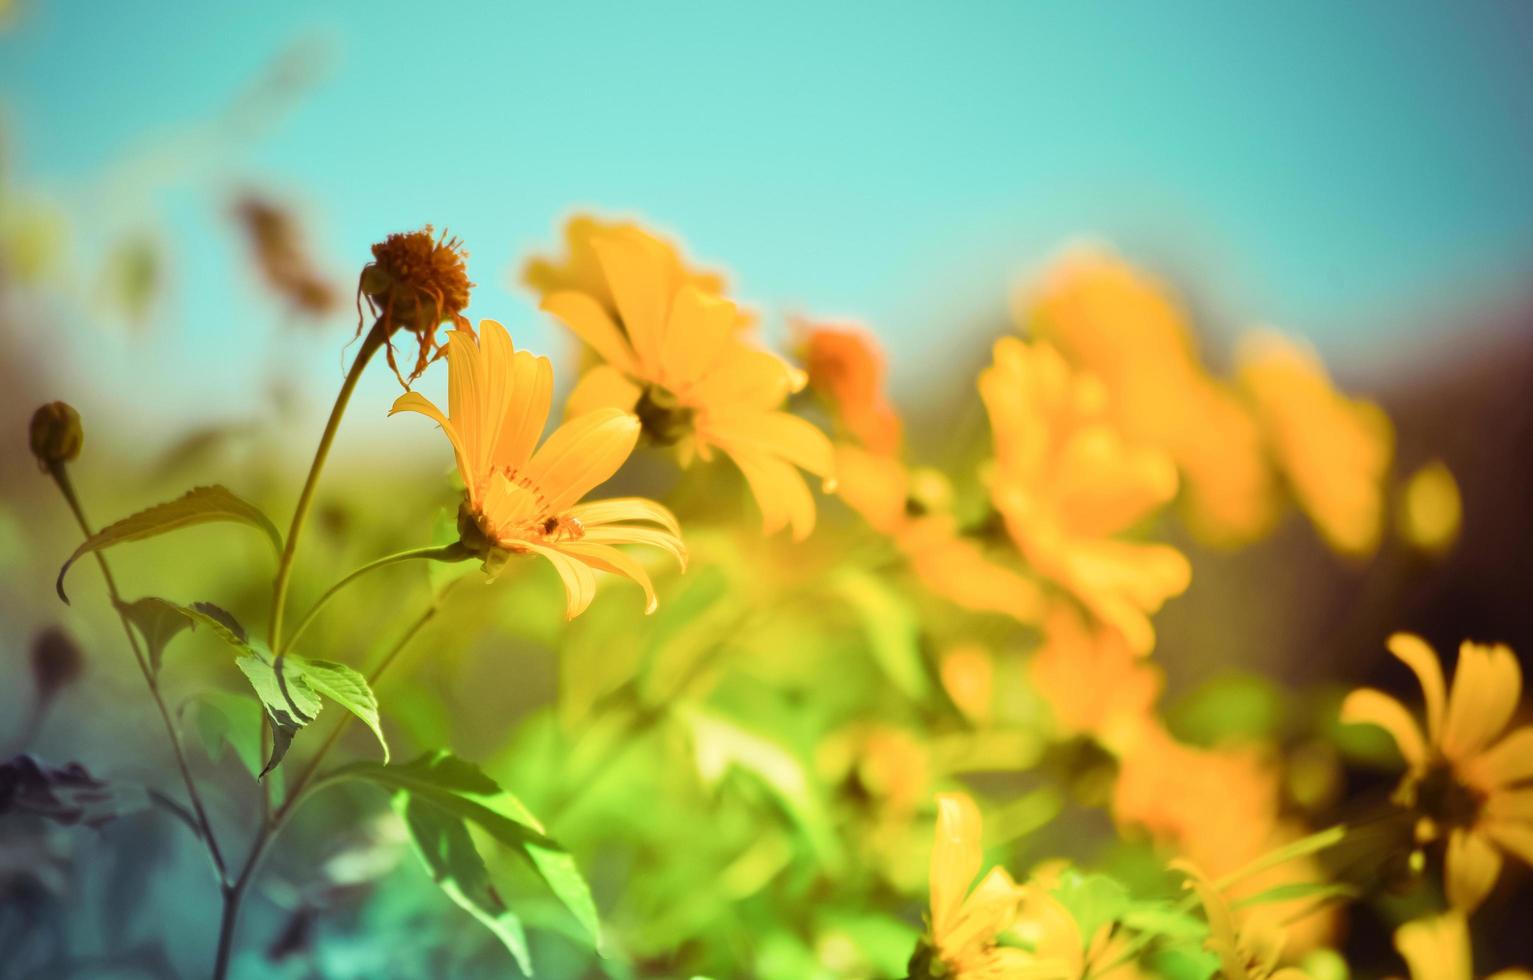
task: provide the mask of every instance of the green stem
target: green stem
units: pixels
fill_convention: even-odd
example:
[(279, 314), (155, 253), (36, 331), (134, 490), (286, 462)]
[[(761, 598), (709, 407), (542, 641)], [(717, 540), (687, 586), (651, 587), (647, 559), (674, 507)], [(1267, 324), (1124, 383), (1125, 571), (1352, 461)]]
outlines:
[(414, 559), (425, 559), (451, 562), (466, 560), (474, 556), (467, 548), (456, 542), (450, 545), (418, 548), (395, 553), (375, 560), (356, 569), (330, 587), (314, 604), (305, 615), (284, 644), (284, 649), (292, 648), (328, 601), (348, 584), (368, 572), (391, 564)]
[[(106, 557), (98, 550), (95, 555), (111, 601), (126, 634), (136, 661), (163, 723), (174, 758), (186, 788), (195, 819), (195, 828), (204, 841), (217, 881), (224, 886), (228, 880), (227, 867), (199, 792), (192, 775), (168, 708), (160, 691), (157, 678), (140, 644), (136, 631), (123, 609), (122, 599)], [(49, 471), (75, 518), (83, 534), (88, 538), (94, 533), (76, 494), (64, 463), (51, 464)]]
[(320, 475), (347, 405), (368, 361), (386, 342), (386, 326), (380, 318), (368, 333), (345, 379), (332, 409), (295, 509), (292, 521), (286, 536), (274, 583), (272, 611), (268, 633), (268, 645), (274, 654), (282, 653), (281, 635), (288, 586), (292, 571), (298, 541), (311, 506)]
[[(317, 776), (317, 770), (353, 718), (349, 713), (344, 715), (317, 750), (307, 766), (295, 780), (282, 804), (261, 827), (238, 877), (225, 887), (223, 912), (213, 975), (214, 980), (223, 980), (227, 975), (239, 913), (246, 893), (274, 839), (290, 819), (302, 801), (336, 777), (335, 773)], [(445, 586), (367, 676), (369, 686), (374, 686), (383, 674), (421, 630), (437, 615), (444, 601), (461, 579), (457, 579)]]

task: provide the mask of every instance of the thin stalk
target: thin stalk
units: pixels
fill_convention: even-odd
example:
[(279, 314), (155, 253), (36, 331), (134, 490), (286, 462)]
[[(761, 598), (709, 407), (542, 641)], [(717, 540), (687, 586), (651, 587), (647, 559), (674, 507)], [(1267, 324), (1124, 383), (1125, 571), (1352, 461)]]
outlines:
[(284, 650), (293, 647), (307, 628), (330, 599), (346, 586), (366, 573), (391, 564), (414, 559), (423, 559), (445, 561), (462, 561), (474, 556), (460, 544), (456, 542), (450, 545), (418, 548), (395, 553), (375, 560), (356, 569), (331, 586), (312, 606), (284, 644)]
[[(168, 708), (160, 691), (157, 678), (139, 642), (138, 635), (123, 608), (123, 602), (106, 558), (98, 549), (94, 554), (106, 585), (107, 590), (147, 687), (161, 717), (174, 758), (187, 791), (199, 836), (203, 839), (216, 877), (221, 886), (228, 882), (227, 867), (199, 792), (192, 775)], [(88, 538), (94, 534), (63, 462), (49, 466), (49, 471), (75, 518), (83, 534)]]
[[(317, 776), (317, 770), (353, 718), (348, 712), (340, 720), (317, 750), (307, 766), (294, 781), (283, 802), (259, 830), (249, 855), (237, 878), (224, 888), (224, 903), (213, 980), (223, 980), (227, 975), (238, 918), (246, 892), (254, 879), (270, 846), (303, 800), (336, 777), (335, 773)], [(446, 598), (461, 579), (457, 579), (438, 592), (427, 607), (368, 674), (368, 685), (373, 686), (414, 638), (437, 614)]]

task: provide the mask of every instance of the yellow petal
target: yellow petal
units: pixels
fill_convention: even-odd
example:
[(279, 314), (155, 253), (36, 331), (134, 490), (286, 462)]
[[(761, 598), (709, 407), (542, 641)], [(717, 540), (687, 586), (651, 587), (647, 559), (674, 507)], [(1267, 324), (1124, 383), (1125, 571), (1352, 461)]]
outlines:
[(1191, 861), (1179, 860), (1171, 863), (1168, 867), (1187, 876), (1186, 886), (1195, 891), (1203, 907), (1209, 927), (1209, 935), (1205, 947), (1220, 957), (1225, 977), (1231, 980), (1244, 980), (1247, 971), (1238, 949), (1236, 926), (1233, 915), (1227, 901), (1208, 878)]
[(518, 473), (525, 467), (542, 435), (551, 405), (553, 378), (552, 366), (547, 358), (535, 356), (525, 351), (514, 351), (505, 365), (508, 389), (501, 401), (503, 417), (491, 459), (495, 468)]
[(680, 388), (695, 384), (715, 368), (736, 336), (739, 312), (735, 304), (723, 298), (706, 293), (694, 286), (688, 285), (680, 289), (673, 300), (660, 351), (661, 374), (666, 384)]
[(403, 412), (411, 412), (424, 415), (437, 423), (448, 438), (452, 446), (460, 476), (468, 489), (471, 503), (477, 503), (476, 475), (470, 469), (459, 434), (450, 420), (432, 403), (418, 392), (407, 391), (396, 399), (389, 411), (390, 416)]
[(1517, 782), (1533, 779), (1533, 725), (1518, 728), (1481, 754), (1461, 764), (1460, 768), (1465, 778), (1483, 791), (1488, 791)]
[(586, 540), (555, 543), (552, 547), (600, 570), (625, 576), (642, 586), (646, 597), (645, 615), (653, 613), (658, 605), (652, 582), (645, 569), (629, 555), (615, 548)]
[(1441, 743), (1443, 754), (1454, 761), (1467, 760), (1480, 752), (1502, 732), (1510, 721), (1520, 699), (1521, 675), (1517, 659), (1505, 645), (1488, 646), (1466, 642), (1461, 645), (1459, 659), (1449, 697)]
[(676, 559), (681, 569), (685, 571), (688, 559), (686, 547), (679, 537), (664, 529), (636, 525), (608, 524), (588, 529), (581, 540), (592, 543), (613, 545), (632, 544), (651, 546), (666, 552)]
[(815, 505), (812, 495), (797, 469), (778, 458), (746, 450), (726, 451), (743, 474), (762, 513), (764, 534), (772, 534), (788, 525), (795, 541), (803, 540), (812, 532), (815, 522)]
[(1482, 822), (1479, 828), (1498, 845), (1531, 867), (1533, 867), (1533, 823), (1525, 819), (1492, 819)]
[(823, 477), (829, 476), (833, 471), (834, 450), (828, 438), (816, 427), (800, 417), (783, 412), (734, 412), (710, 415), (703, 435), (726, 452), (741, 450), (781, 457), (800, 467)]
[(1428, 750), (1419, 727), (1406, 708), (1397, 700), (1377, 690), (1365, 688), (1351, 692), (1344, 701), (1340, 713), (1340, 721), (1345, 724), (1370, 724), (1382, 728), (1392, 736), (1398, 749), (1412, 771), (1424, 772), (1428, 764)]
[(565, 586), (567, 602), (566, 607), (566, 619), (573, 619), (586, 609), (594, 598), (596, 587), (595, 578), (591, 567), (582, 561), (551, 547), (525, 542), (520, 544), (530, 552), (546, 558), (554, 566)]
[(1447, 897), (1450, 905), (1467, 913), (1478, 907), (1493, 888), (1499, 876), (1503, 862), (1501, 855), (1486, 836), (1476, 832), (1454, 829), (1450, 834), (1447, 847), (1445, 867), (1445, 882)]
[(456, 329), (448, 332), (449, 416), (457, 430), (470, 471), (477, 479), (488, 472), (488, 444), (484, 430), (483, 406), (486, 400), (483, 388), (484, 377), (479, 348), (474, 334), (466, 330)]
[(570, 516), (578, 518), (588, 529), (601, 525), (629, 521), (648, 521), (659, 525), (675, 535), (680, 535), (681, 529), (676, 517), (668, 508), (648, 498), (624, 497), (585, 502), (571, 509)]
[(608, 364), (598, 364), (585, 372), (567, 397), (565, 405), (565, 418), (570, 419), (604, 408), (615, 408), (632, 412), (642, 393), (642, 388), (630, 380), (618, 369)]
[(585, 293), (566, 291), (547, 296), (539, 307), (554, 316), (610, 365), (627, 374), (636, 374), (638, 366), (629, 343), (622, 332), (598, 301)]
[(969, 888), (979, 870), (982, 859), (981, 831), (982, 825), (980, 813), (972, 799), (962, 794), (942, 793), (937, 796), (938, 812), (930, 873), (930, 880), (933, 935), (940, 941), (952, 927)]
[(1446, 702), (1445, 685), (1440, 659), (1432, 648), (1418, 636), (1404, 632), (1391, 635), (1386, 642), (1388, 649), (1415, 673), (1422, 689), (1424, 698), (1428, 736), (1432, 744), (1440, 744)]
[(592, 243), (617, 306), (621, 319), (642, 373), (651, 379), (658, 376), (663, 325), (671, 298), (671, 280), (667, 273), (664, 255), (646, 235), (601, 234), (593, 236)]
[(545, 494), (544, 506), (549, 514), (566, 512), (591, 490), (611, 477), (630, 455), (638, 439), (641, 424), (635, 415), (614, 409), (604, 409), (584, 415), (561, 425), (535, 453), (525, 469), (526, 476)]
[(1472, 980), (1472, 961), (1467, 921), (1461, 912), (1449, 912), (1442, 915), (1409, 922), (1395, 931), (1395, 947), (1408, 964), (1412, 980)]

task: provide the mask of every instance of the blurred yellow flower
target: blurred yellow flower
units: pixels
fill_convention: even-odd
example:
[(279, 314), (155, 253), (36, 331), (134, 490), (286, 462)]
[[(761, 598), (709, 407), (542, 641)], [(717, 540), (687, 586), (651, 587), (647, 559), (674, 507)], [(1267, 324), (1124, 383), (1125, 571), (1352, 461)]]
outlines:
[(574, 618), (590, 604), (596, 590), (594, 569), (623, 575), (643, 586), (648, 613), (658, 605), (649, 576), (637, 561), (614, 545), (643, 544), (662, 549), (684, 563), (686, 554), (675, 517), (662, 505), (644, 498), (620, 498), (580, 503), (589, 491), (609, 479), (629, 456), (639, 436), (639, 420), (631, 414), (613, 408), (591, 412), (564, 423), (538, 446), (549, 411), (553, 384), (550, 361), (513, 348), (509, 333), (496, 321), (483, 320), (478, 342), (469, 330), (453, 330), (448, 335), (449, 411), (447, 416), (421, 394), (409, 391), (396, 400), (389, 413), (417, 412), (438, 423), (451, 442), (466, 490), (465, 516), (473, 523), (469, 534), (483, 544), (487, 569), (508, 554), (532, 554), (548, 559), (563, 580), (567, 596), (566, 616)]
[(1146, 725), (1165, 680), (1160, 669), (1131, 651), (1117, 630), (1106, 625), (1089, 626), (1073, 608), (1061, 603), (1050, 610), (1044, 621), (1045, 640), (1030, 661), (1030, 678), (1050, 708), (1061, 735), (1090, 735), (1113, 753), (1122, 752)]
[(996, 980), (1016, 976), (1031, 976), (1035, 955), (1020, 948), (999, 946), (996, 938), (1015, 923), (1023, 893), (1004, 868), (992, 868), (975, 887), (974, 882), (982, 863), (982, 818), (973, 800), (962, 794), (943, 793), (938, 796), (938, 813), (930, 876), (931, 906), (930, 933), (935, 955), (947, 969), (944, 975), (963, 980)]
[[(1416, 920), (1401, 925), (1395, 932), (1395, 947), (1408, 964), (1411, 980), (1473, 980), (1472, 952), (1467, 919), (1462, 911), (1451, 910), (1440, 915)], [(1490, 975), (1486, 980), (1528, 980), (1533, 974), (1524, 969), (1505, 969)]]
[(604, 292), (564, 289), (545, 296), (542, 306), (590, 346), (604, 361), (586, 372), (570, 396), (566, 413), (573, 416), (604, 406), (636, 412), (647, 435), (658, 444), (677, 444), (684, 466), (696, 455), (709, 460), (714, 449), (722, 450), (739, 467), (761, 509), (767, 534), (789, 526), (795, 539), (807, 537), (815, 523), (815, 503), (798, 467), (831, 481), (833, 453), (828, 437), (808, 422), (780, 409), (788, 395), (803, 388), (805, 376), (775, 355), (747, 343), (740, 333), (740, 314), (734, 303), (704, 290), (678, 269), (673, 249), (635, 227), (595, 231), (588, 236)]
[(866, 329), (853, 325), (831, 325), (805, 322), (799, 325), (801, 357), (806, 367), (810, 387), (827, 401), (848, 433), (865, 448), (875, 453), (892, 455), (898, 452), (902, 436), (901, 420), (885, 394), (886, 369), (883, 352), (875, 339)]
[(1388, 639), (1389, 650), (1414, 671), (1425, 695), (1426, 735), (1402, 703), (1380, 691), (1366, 688), (1352, 692), (1342, 706), (1341, 719), (1345, 723), (1377, 725), (1389, 732), (1408, 766), (1396, 795), (1397, 802), (1418, 812), (1417, 839), (1422, 845), (1446, 839), (1445, 886), (1450, 905), (1471, 912), (1482, 902), (1500, 876), (1504, 851), (1533, 866), (1533, 785), (1533, 724), (1507, 730), (1520, 702), (1522, 677), (1518, 661), (1509, 647), (1463, 642), (1451, 690), (1446, 684), (1436, 651), (1416, 635), (1397, 633)]
[(1372, 402), (1349, 399), (1333, 387), (1323, 365), (1314, 352), (1279, 334), (1259, 331), (1243, 340), (1238, 356), (1240, 384), (1252, 399), (1268, 443), (1297, 500), (1332, 547), (1346, 554), (1367, 555), (1378, 546), (1383, 514), (1383, 484), (1393, 450), (1393, 429), (1383, 411)]
[(1219, 956), (1223, 978), (1230, 980), (1305, 980), (1307, 974), (1296, 968), (1279, 968), (1287, 936), (1272, 915), (1248, 915), (1242, 923), (1237, 923), (1228, 899), (1192, 862), (1176, 861), (1170, 867), (1187, 875), (1187, 886), (1195, 891), (1204, 909), (1210, 932), (1205, 948)]
[(980, 374), (979, 389), (990, 418), (996, 456), (990, 483), (992, 502), (1018, 549), (1032, 568), (1068, 591), (1100, 620), (1120, 630), (1134, 651), (1146, 654), (1155, 644), (1149, 617), (1166, 599), (1184, 592), (1190, 581), (1190, 564), (1180, 552), (1166, 545), (1129, 541), (1118, 537), (1176, 495), (1177, 471), (1169, 456), (1155, 448), (1128, 444), (1109, 418), (1106, 389), (1093, 376), (1074, 372), (1052, 346), (1007, 337), (994, 344), (994, 363)]
[(1031, 336), (1054, 345), (1075, 367), (1098, 376), (1109, 390), (1112, 418), (1130, 440), (1162, 448), (1170, 455), (1183, 476), (1185, 513), (1192, 528), (1213, 543), (1238, 544), (1256, 537), (1269, 526), (1275, 507), (1274, 481), (1254, 419), (1229, 386), (1211, 377), (1203, 366), (1187, 316), (1166, 287), (1106, 249), (1081, 247), (1068, 251), (1051, 266), (1037, 286), (1017, 294), (1016, 319)]
[(1404, 486), (1399, 503), (1397, 522), (1401, 535), (1407, 543), (1422, 551), (1433, 554), (1445, 552), (1457, 540), (1462, 520), (1462, 505), (1458, 485), (1452, 473), (1442, 461), (1435, 460), (1424, 465), (1411, 476)]
[(1035, 583), (1017, 571), (990, 559), (979, 542), (961, 535), (948, 505), (946, 488), (939, 474), (908, 470), (899, 460), (842, 443), (835, 448), (839, 496), (877, 531), (889, 537), (924, 588), (969, 611), (1003, 613), (1024, 622), (1035, 622), (1041, 610), (1041, 595)]

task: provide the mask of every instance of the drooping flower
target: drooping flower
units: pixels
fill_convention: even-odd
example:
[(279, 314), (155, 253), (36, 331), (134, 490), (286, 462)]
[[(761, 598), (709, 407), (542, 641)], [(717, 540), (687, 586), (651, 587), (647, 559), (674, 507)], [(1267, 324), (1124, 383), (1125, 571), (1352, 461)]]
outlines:
[(902, 436), (901, 421), (885, 391), (886, 367), (883, 352), (873, 337), (866, 329), (856, 325), (836, 325), (804, 322), (800, 325), (802, 358), (808, 375), (810, 388), (829, 402), (838, 420), (850, 436), (869, 451), (883, 455), (892, 455), (898, 452)]
[(1017, 321), (1031, 336), (1054, 345), (1074, 367), (1098, 376), (1109, 392), (1112, 419), (1130, 440), (1161, 448), (1171, 456), (1182, 476), (1185, 510), (1190, 526), (1204, 538), (1220, 544), (1239, 544), (1258, 536), (1271, 522), (1275, 507), (1274, 481), (1255, 419), (1228, 385), (1210, 376), (1202, 362), (1187, 315), (1168, 288), (1106, 249), (1079, 246), (1057, 259), (1036, 286), (1018, 294)]
[(603, 406), (636, 412), (647, 435), (658, 445), (676, 444), (684, 466), (696, 456), (708, 461), (717, 449), (729, 457), (742, 472), (761, 510), (767, 534), (789, 526), (795, 539), (807, 537), (815, 523), (815, 502), (798, 468), (832, 481), (833, 452), (828, 438), (807, 421), (780, 410), (788, 395), (805, 385), (805, 374), (742, 337), (740, 312), (733, 302), (705, 290), (677, 267), (673, 250), (637, 228), (628, 226), (590, 232), (589, 239), (604, 290), (564, 289), (545, 296), (542, 306), (600, 355), (604, 362), (586, 371), (569, 398), (567, 413), (572, 415)]
[(1147, 653), (1155, 644), (1149, 617), (1165, 600), (1183, 592), (1190, 582), (1190, 565), (1179, 551), (1166, 545), (1125, 540), (1121, 535), (1172, 498), (1177, 490), (1177, 471), (1169, 456), (1158, 449), (1129, 444), (1109, 419), (1106, 389), (1092, 376), (1074, 372), (1051, 346), (1006, 337), (994, 344), (994, 363), (980, 374), (979, 389), (991, 421), (996, 459), (990, 485), (992, 503), (1026, 562), (1040, 575), (1060, 585), (1103, 622), (1118, 629), (1136, 652)]
[(1238, 923), (1228, 898), (1193, 862), (1177, 861), (1170, 866), (1187, 876), (1186, 885), (1196, 893), (1203, 907), (1210, 932), (1204, 947), (1219, 957), (1224, 980), (1307, 980), (1308, 974), (1296, 968), (1280, 966), (1287, 935), (1272, 915), (1249, 915)]
[(1333, 548), (1346, 554), (1365, 555), (1376, 549), (1382, 529), (1383, 486), (1393, 450), (1393, 431), (1388, 419), (1376, 404), (1349, 398), (1334, 388), (1318, 355), (1278, 333), (1260, 332), (1245, 339), (1239, 352), (1239, 383), (1251, 398), (1270, 449), (1304, 511)]
[[(1408, 965), (1411, 980), (1473, 980), (1472, 952), (1467, 918), (1461, 910), (1449, 910), (1443, 914), (1410, 921), (1400, 926), (1395, 933), (1395, 947)], [(1486, 980), (1530, 980), (1533, 976), (1528, 970), (1514, 968), (1502, 970), (1490, 975)]]
[(567, 591), (566, 615), (572, 619), (589, 605), (596, 589), (595, 570), (627, 576), (645, 589), (648, 613), (658, 605), (650, 579), (642, 565), (616, 545), (640, 544), (659, 548), (684, 563), (686, 554), (675, 517), (663, 506), (645, 498), (618, 498), (581, 502), (587, 493), (610, 478), (630, 455), (639, 437), (639, 420), (630, 413), (606, 408), (567, 420), (539, 445), (551, 402), (553, 379), (549, 360), (514, 348), (508, 332), (496, 321), (483, 320), (479, 341), (467, 330), (453, 330), (448, 334), (449, 410), (446, 415), (419, 393), (407, 392), (396, 400), (389, 414), (406, 411), (422, 414), (439, 424), (451, 443), (467, 494), (459, 524), (492, 568), (510, 555), (529, 554), (545, 558), (555, 567)]
[[(470, 329), (463, 312), (474, 284), (467, 279), (466, 253), (459, 239), (435, 236), (430, 224), (418, 232), (390, 234), (385, 240), (372, 246), (374, 261), (363, 268), (358, 285), (358, 303), (365, 297), (387, 340), (388, 362), (403, 386), (407, 388), (443, 350), (435, 335), (441, 324), (449, 322), (459, 329)], [(400, 329), (414, 334), (418, 342), (418, 355), (408, 377), (402, 374), (394, 358), (391, 336)]]
[(1351, 693), (1342, 706), (1341, 719), (1346, 723), (1375, 725), (1390, 733), (1408, 766), (1395, 800), (1417, 813), (1416, 838), (1423, 845), (1446, 841), (1445, 873), (1447, 898), (1452, 906), (1470, 912), (1481, 903), (1499, 878), (1505, 852), (1533, 866), (1533, 724), (1508, 729), (1520, 701), (1522, 677), (1517, 659), (1507, 646), (1463, 642), (1451, 690), (1446, 684), (1438, 655), (1418, 636), (1400, 633), (1390, 636), (1387, 648), (1416, 674), (1425, 698), (1426, 734), (1401, 702), (1378, 690), (1363, 688)]

